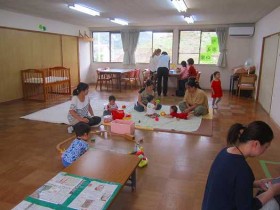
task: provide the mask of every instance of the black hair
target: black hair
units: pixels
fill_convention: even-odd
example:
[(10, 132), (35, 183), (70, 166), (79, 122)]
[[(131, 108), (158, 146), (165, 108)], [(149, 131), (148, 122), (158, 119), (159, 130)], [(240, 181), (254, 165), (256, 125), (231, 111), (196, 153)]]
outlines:
[(84, 135), (85, 134), (89, 134), (89, 133), (91, 129), (91, 127), (86, 123), (83, 122), (79, 122), (73, 126), (74, 130), (75, 133), (77, 137), (80, 137)]
[(142, 93), (144, 91), (146, 87), (151, 86), (153, 85), (153, 81), (150, 79), (148, 79), (145, 83), (144, 87), (141, 88), (138, 92), (138, 93)]
[(194, 63), (194, 62), (193, 58), (189, 58), (187, 61), (189, 65), (193, 65)]
[(74, 95), (79, 95), (80, 92), (83, 91), (87, 90), (89, 87), (89, 85), (85, 83), (81, 82), (77, 85), (77, 88), (73, 90), (73, 95), (76, 96)]
[(212, 82), (212, 81), (217, 74), (221, 72), (217, 71), (216, 71), (212, 74), (211, 74), (210, 78), (210, 82)]
[(183, 67), (186, 67), (187, 65), (186, 61), (182, 61), (181, 64)]
[(145, 84), (145, 87), (152, 86), (153, 85), (153, 81), (149, 79), (148, 79)]
[(257, 140), (259, 141), (261, 145), (271, 142), (274, 136), (273, 132), (269, 125), (262, 121), (254, 121), (246, 126), (245, 126), (239, 123), (236, 123), (231, 126), (228, 132), (227, 139), (227, 144), (230, 145), (237, 145), (240, 143), (245, 143), (251, 140)]
[(197, 89), (197, 81), (196, 83), (195, 79), (189, 78), (188, 82), (185, 83), (185, 86), (188, 87), (188, 86), (191, 87), (196, 87)]
[(115, 96), (111, 95), (109, 97), (109, 101), (116, 101), (116, 100)]
[(163, 51), (162, 54), (163, 55), (168, 55), (167, 52)]
[(150, 102), (154, 99), (154, 96), (152, 95), (148, 95), (147, 97), (147, 101)]
[(176, 105), (172, 105), (170, 108), (176, 113), (177, 113), (178, 109)]

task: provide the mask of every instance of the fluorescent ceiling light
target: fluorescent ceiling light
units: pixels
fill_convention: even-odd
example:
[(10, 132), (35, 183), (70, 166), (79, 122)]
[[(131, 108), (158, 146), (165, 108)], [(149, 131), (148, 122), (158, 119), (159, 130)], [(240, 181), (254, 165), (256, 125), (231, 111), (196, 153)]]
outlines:
[(114, 19), (110, 19), (110, 21), (121, 25), (128, 25), (128, 22), (121, 19), (115, 18)]
[(78, 4), (73, 4), (75, 5), (69, 5), (68, 7), (71, 9), (79, 11), (93, 16), (100, 16), (100, 12), (96, 11), (95, 10), (88, 7), (83, 6)]
[(176, 8), (179, 12), (186, 12), (187, 10), (187, 6), (184, 1), (185, 0), (171, 0), (171, 1)]
[(191, 16), (185, 16), (184, 19), (188, 24), (193, 24), (194, 23), (194, 19), (193, 16), (189, 15)]

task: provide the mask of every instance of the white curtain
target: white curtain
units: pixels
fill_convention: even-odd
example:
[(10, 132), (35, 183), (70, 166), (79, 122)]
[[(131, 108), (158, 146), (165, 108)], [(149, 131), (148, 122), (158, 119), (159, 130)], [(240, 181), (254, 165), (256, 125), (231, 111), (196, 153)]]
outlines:
[(139, 31), (135, 30), (125, 30), (121, 32), (121, 36), (122, 40), (124, 55), (123, 64), (127, 65), (134, 64), (135, 64), (135, 51), (137, 46), (139, 35)]
[(227, 51), (226, 46), (228, 34), (228, 29), (226, 28), (217, 28), (216, 32), (217, 34), (219, 47), (220, 53), (217, 64), (218, 68), (219, 67), (225, 68), (227, 65), (227, 59), (226, 55)]

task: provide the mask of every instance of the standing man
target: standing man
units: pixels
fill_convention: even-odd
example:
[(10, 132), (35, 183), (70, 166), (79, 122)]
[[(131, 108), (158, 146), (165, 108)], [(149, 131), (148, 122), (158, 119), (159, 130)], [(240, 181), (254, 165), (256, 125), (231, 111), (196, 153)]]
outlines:
[[(168, 78), (170, 66), (170, 58), (167, 53), (168, 52), (162, 52), (161, 56), (159, 58), (157, 72), (157, 92), (159, 97), (163, 91), (163, 95), (165, 96), (167, 95), (168, 85)], [(163, 79), (163, 89), (162, 86), (162, 77)]]

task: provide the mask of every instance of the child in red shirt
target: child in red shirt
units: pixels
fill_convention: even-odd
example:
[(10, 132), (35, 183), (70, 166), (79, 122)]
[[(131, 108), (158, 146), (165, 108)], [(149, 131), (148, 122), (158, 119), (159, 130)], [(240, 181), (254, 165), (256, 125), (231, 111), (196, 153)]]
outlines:
[(165, 117), (167, 117), (171, 118), (175, 117), (179, 119), (187, 119), (188, 115), (188, 113), (177, 113), (178, 109), (176, 105), (172, 105), (170, 108), (170, 114)]
[(213, 99), (212, 104), (213, 109), (217, 109), (218, 108), (218, 104), (220, 101), (223, 95), (221, 84), (220, 77), (220, 73), (219, 71), (215, 71), (211, 76), (211, 85), (212, 93), (211, 95)]

